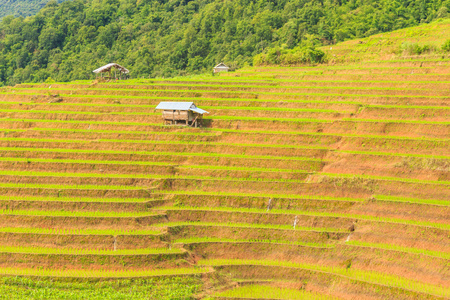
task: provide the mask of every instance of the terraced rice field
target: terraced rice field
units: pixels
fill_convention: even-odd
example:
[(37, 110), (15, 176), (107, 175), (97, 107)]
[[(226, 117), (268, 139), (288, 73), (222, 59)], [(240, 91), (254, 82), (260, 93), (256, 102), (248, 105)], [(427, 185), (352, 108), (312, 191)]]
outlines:
[[(202, 287), (194, 291), (199, 298), (234, 299), (253, 297), (262, 299), (448, 299), (450, 295), (450, 59), (414, 60), (388, 61), (378, 64), (362, 64), (309, 67), (257, 67), (213, 77), (206, 76), (161, 80), (138, 80), (103, 83), (85, 81), (47, 84), (22, 84), (12, 88), (2, 88), (0, 95), (0, 191), (0, 275), (76, 280), (116, 280), (172, 276), (201, 279)], [(206, 128), (163, 126), (161, 115), (153, 109), (161, 101), (190, 101), (211, 112), (206, 118)]]

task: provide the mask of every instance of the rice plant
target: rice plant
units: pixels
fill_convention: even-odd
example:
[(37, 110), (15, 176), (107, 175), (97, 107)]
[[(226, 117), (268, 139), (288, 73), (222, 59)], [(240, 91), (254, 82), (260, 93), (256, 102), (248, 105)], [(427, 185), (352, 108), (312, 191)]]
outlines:
[(235, 288), (214, 294), (215, 297), (233, 298), (240, 299), (268, 299), (291, 300), (295, 299), (312, 300), (320, 300), (339, 299), (329, 295), (322, 295), (317, 293), (309, 292), (303, 290), (284, 288), (280, 288), (275, 286), (265, 285), (246, 285), (239, 287)]
[(414, 291), (440, 297), (450, 297), (450, 289), (440, 286), (426, 283), (394, 275), (358, 269), (313, 264), (303, 263), (297, 263), (285, 261), (263, 260), (249, 260), (227, 259), (219, 259), (217, 260), (204, 260), (198, 261), (199, 265), (210, 266), (244, 265), (253, 266), (267, 266), (303, 269), (323, 273), (328, 273), (348, 278), (352, 280), (365, 282)]
[(423, 255), (450, 260), (450, 253), (442, 251), (434, 251), (432, 250), (415, 248), (399, 246), (394, 244), (389, 244), (373, 243), (361, 241), (350, 241), (346, 242), (347, 245), (363, 247), (367, 247), (371, 248), (388, 250), (408, 253), (415, 254)]

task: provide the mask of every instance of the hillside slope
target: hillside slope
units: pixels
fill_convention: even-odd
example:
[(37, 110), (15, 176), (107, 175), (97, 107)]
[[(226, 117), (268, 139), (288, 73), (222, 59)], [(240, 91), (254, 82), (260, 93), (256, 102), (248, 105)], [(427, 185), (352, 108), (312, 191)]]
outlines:
[(134, 78), (162, 77), (209, 72), (213, 66), (222, 60), (234, 68), (252, 64), (253, 56), (275, 46), (290, 49), (304, 43), (329, 44), (353, 38), (365, 37), (378, 33), (418, 25), (449, 16), (450, 2), (430, 0), (412, 1), (407, 0), (397, 1), (382, 0), (376, 1), (306, 1), (288, 0), (282, 1), (222, 0), (167, 1), (105, 0), (74, 0), (58, 4), (51, 2), (35, 16), (26, 19), (6, 17), (0, 24), (0, 83), (11, 85), (24, 82), (43, 82), (49, 77), (59, 81), (92, 78), (92, 71), (105, 63), (116, 62), (129, 68)]
[[(352, 63), (303, 67), (253, 67), (215, 76), (198, 76), (151, 80), (145, 79), (111, 82), (76, 81), (67, 83), (23, 84), (1, 89), (0, 172), (1, 207), (0, 242), (0, 290), (3, 295), (21, 295), (25, 300), (30, 290), (77, 299), (73, 291), (91, 295), (121, 293), (121, 298), (141, 299), (144, 292), (168, 291), (160, 299), (188, 298), (239, 299), (253, 297), (267, 299), (450, 299), (450, 113), (450, 58), (424, 55), (406, 59), (382, 59), (363, 52), (367, 56)], [(205, 128), (163, 126), (160, 112), (153, 110), (160, 101), (191, 101), (209, 112)], [(359, 53), (347, 43), (336, 45), (336, 54)], [(51, 278), (38, 285), (22, 277)], [(402, 32), (391, 34), (393, 44)]]

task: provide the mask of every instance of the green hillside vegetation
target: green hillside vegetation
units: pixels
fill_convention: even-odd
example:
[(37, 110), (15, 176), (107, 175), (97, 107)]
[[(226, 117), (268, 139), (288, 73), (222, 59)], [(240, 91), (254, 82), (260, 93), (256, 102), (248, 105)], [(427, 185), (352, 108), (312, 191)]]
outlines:
[(364, 38), (351, 40), (333, 45), (329, 45), (316, 48), (309, 46), (299, 46), (292, 49), (284, 49), (279, 47), (275, 47), (255, 56), (253, 61), (255, 65), (299, 65), (299, 63), (318, 63), (325, 62), (330, 64), (339, 63), (350, 63), (371, 60), (384, 60), (388, 59), (395, 60), (403, 59), (407, 58), (412, 59), (420, 55), (427, 55), (427, 59), (436, 59), (450, 57), (450, 41), (448, 31), (449, 29), (450, 19), (441, 19), (429, 24), (425, 24), (411, 28), (399, 30), (388, 33), (382, 33)]
[[(450, 56), (447, 52), (450, 38), (450, 19), (440, 19), (431, 23), (320, 47), (312, 47), (310, 38), (296, 49), (263, 53), (257, 65), (218, 75), (206, 74), (153, 79), (143, 78), (115, 81), (80, 80), (66, 82), (24, 83), (0, 89), (0, 294), (10, 299), (227, 299), (428, 299), (449, 299), (450, 216)], [(210, 112), (204, 118), (205, 127), (165, 126), (155, 106), (162, 101), (191, 101)], [(326, 55), (327, 63), (310, 65), (284, 62), (285, 55), (320, 50)]]
[(0, 24), (0, 84), (12, 85), (23, 82), (43, 82), (50, 77), (57, 81), (92, 78), (92, 70), (108, 62), (116, 62), (129, 68), (133, 77), (166, 77), (210, 71), (217, 62), (224, 61), (233, 68), (252, 65), (254, 56), (263, 52), (267, 53), (269, 63), (284, 63), (276, 59), (280, 53), (288, 53), (285, 58), (288, 64), (319, 62), (325, 58), (315, 47), (412, 26), (448, 17), (450, 8), (450, 0), (355, 1), (269, 0), (254, 1), (248, 0), (233, 1), (229, 0), (160, 1), (108, 0), (75, 0), (61, 3), (51, 2), (35, 16), (27, 18), (5, 17)]
[[(17, 17), (22, 16), (20, 17), (25, 17), (29, 16), (34, 15), (50, 1), (48, 0), (0, 0), (0, 21), (3, 17), (11, 15)], [(62, 1), (57, 1), (60, 2)]]

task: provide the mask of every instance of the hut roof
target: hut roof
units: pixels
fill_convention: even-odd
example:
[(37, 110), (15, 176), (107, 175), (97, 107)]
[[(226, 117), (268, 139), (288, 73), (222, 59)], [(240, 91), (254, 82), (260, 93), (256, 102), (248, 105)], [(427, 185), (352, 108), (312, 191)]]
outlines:
[(208, 113), (210, 113), (206, 111), (195, 106), (196, 105), (192, 102), (160, 102), (156, 108), (156, 109), (167, 110), (174, 110), (189, 111), (193, 111), (200, 114)]
[(129, 73), (129, 70), (123, 67), (116, 63), (110, 63), (108, 64), (103, 66), (93, 71), (95, 73), (109, 72), (111, 69), (113, 67), (119, 70), (120, 72), (125, 73)]
[(225, 68), (229, 68), (229, 67), (225, 65), (225, 64), (221, 62), (222, 63), (220, 63), (213, 68), (216, 68), (221, 67)]

